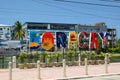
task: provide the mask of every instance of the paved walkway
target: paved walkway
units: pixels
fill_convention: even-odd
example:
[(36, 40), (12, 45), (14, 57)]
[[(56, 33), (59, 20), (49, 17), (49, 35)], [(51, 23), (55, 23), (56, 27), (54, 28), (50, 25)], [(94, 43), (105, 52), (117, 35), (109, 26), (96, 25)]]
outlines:
[[(41, 80), (52, 80), (56, 79), (71, 78), (77, 78), (91, 76), (105, 75), (114, 74), (120, 74), (120, 63), (110, 63), (108, 69), (108, 74), (105, 74), (105, 66), (103, 65), (89, 65), (88, 68), (89, 66), (88, 71), (89, 69), (88, 74), (89, 75), (85, 75), (85, 67), (83, 66), (76, 66), (68, 67), (67, 65), (66, 69), (67, 67), (66, 72), (67, 76), (65, 77), (63, 77), (63, 68), (61, 67), (43, 68), (41, 68)], [(30, 69), (21, 69), (15, 68), (17, 69), (12, 69), (13, 73), (12, 71), (13, 77), (12, 75), (12, 80), (37, 80), (37, 70), (36, 68)], [(0, 80), (9, 80), (9, 76), (8, 78), (9, 74), (8, 69), (0, 69)]]

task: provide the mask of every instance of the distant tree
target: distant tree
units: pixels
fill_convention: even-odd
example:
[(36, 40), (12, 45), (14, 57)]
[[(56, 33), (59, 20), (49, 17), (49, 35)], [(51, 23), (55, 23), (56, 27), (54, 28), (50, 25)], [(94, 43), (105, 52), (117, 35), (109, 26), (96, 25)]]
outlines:
[(108, 47), (108, 49), (107, 49), (109, 53), (120, 53), (120, 39), (118, 39), (116, 43), (116, 47), (112, 48)]
[(16, 21), (14, 25), (15, 27), (15, 32), (14, 30), (13, 36), (15, 40), (23, 40), (23, 39), (25, 36), (25, 30), (22, 29), (22, 26), (20, 22), (18, 21)]
[(116, 41), (117, 48), (117, 52), (120, 53), (120, 39), (118, 39), (117, 43)]
[(118, 39), (118, 41), (116, 43), (117, 47), (120, 47), (120, 39)]

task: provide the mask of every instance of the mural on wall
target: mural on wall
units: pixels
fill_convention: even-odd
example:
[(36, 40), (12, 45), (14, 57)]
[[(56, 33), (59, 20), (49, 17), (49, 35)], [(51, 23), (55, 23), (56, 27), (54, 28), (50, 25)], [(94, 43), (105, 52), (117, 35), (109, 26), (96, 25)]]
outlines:
[(80, 32), (78, 35), (78, 44), (79, 48), (84, 49), (88, 49), (89, 47), (89, 34), (86, 32)]
[(77, 47), (77, 36), (76, 32), (69, 32), (68, 43), (68, 48), (72, 49), (76, 49)]
[(30, 32), (30, 36), (29, 45), (30, 49), (38, 49), (40, 45), (40, 32), (36, 32), (32, 31)]
[[(80, 47), (78, 48), (85, 49), (98, 49), (99, 45), (98, 44), (98, 37), (99, 39), (99, 36), (102, 41), (102, 48), (106, 48), (108, 36), (109, 36), (109, 33), (105, 32), (104, 33), (100, 32), (102, 33), (91, 32), (90, 34), (86, 32), (80, 32), (78, 35), (78, 39), (77, 36), (76, 32), (69, 32), (68, 43), (68, 48), (73, 49), (74, 49), (78, 46)], [(54, 35), (50, 32), (44, 32), (42, 36), (41, 42), (40, 41), (40, 32), (36, 31), (37, 32), (31, 31), (30, 34), (30, 38), (29, 42), (30, 41), (29, 43), (30, 49), (38, 49), (40, 46), (40, 42), (41, 44), (41, 47), (46, 50), (49, 50), (53, 48), (54, 46)], [(61, 49), (59, 48), (63, 47), (66, 48), (67, 46), (67, 37), (65, 33), (63, 32), (56, 32), (56, 44), (57, 48)]]
[(98, 47), (98, 34), (95, 32), (91, 32), (90, 35), (89, 44), (89, 48), (92, 49), (97, 49)]
[(67, 42), (67, 37), (65, 33), (63, 32), (56, 32), (56, 42), (57, 48), (58, 48), (64, 47), (65, 49)]
[(102, 48), (106, 48), (107, 44), (107, 40), (108, 40), (109, 33), (105, 32), (105, 33), (100, 32), (102, 33), (98, 33), (102, 41)]
[(41, 43), (42, 41), (42, 48), (46, 50), (50, 50), (54, 45), (54, 37), (52, 33), (50, 32), (45, 32), (44, 34), (43, 32)]

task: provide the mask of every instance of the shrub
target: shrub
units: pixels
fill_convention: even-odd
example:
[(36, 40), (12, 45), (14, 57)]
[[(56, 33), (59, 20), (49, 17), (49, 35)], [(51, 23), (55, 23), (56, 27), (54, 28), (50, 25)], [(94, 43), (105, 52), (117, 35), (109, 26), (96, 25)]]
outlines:
[(87, 54), (85, 52), (81, 52), (81, 60), (84, 61), (84, 58), (87, 58)]
[(71, 50), (69, 50), (68, 52), (67, 50), (66, 56), (68, 60), (68, 61), (72, 61), (73, 56), (74, 58), (75, 52)]
[(60, 60), (60, 56), (61, 58), (62, 54), (60, 51), (57, 51), (54, 55), (57, 60), (58, 63)]
[(45, 63), (45, 61), (47, 54), (46, 52), (41, 52), (40, 54), (40, 58), (41, 60), (40, 61), (44, 63)]
[(26, 52), (22, 52), (18, 55), (20, 56), (18, 57), (20, 61), (20, 63), (24, 63), (25, 61), (26, 56), (27, 58), (27, 53)]
[(105, 53), (101, 52), (98, 56), (98, 60), (104, 60), (105, 56)]
[(51, 53), (48, 53), (47, 56), (48, 62), (52, 62), (52, 60), (54, 55), (51, 51)]
[(110, 48), (109, 47), (108, 52), (115, 54), (113, 53), (118, 53), (119, 52), (118, 48)]
[(90, 55), (91, 60), (95, 60), (96, 58), (97, 53), (93, 52), (91, 52)]
[(35, 64), (36, 63), (38, 59), (38, 53), (39, 52), (35, 51), (32, 53)]

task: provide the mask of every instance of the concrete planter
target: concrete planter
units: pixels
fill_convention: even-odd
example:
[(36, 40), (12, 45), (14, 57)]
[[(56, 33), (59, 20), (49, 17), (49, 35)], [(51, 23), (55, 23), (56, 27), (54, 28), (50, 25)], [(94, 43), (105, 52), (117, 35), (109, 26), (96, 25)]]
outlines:
[(97, 61), (93, 60), (88, 60), (88, 64), (91, 65), (95, 65), (95, 62)]
[(33, 63), (33, 67), (36, 68), (37, 68), (37, 63)]
[(27, 68), (30, 69), (34, 66), (33, 65), (32, 63), (27, 63)]
[(83, 62), (82, 60), (80, 64), (82, 65), (80, 66), (82, 66), (86, 65), (85, 64), (84, 60)]
[(102, 60), (101, 59), (100, 64), (104, 64), (105, 62), (106, 61)]
[(19, 69), (24, 69), (24, 64), (20, 63), (18, 65)]
[(62, 62), (54, 62), (54, 66), (57, 67), (58, 67), (62, 66)]
[(45, 68), (46, 67), (46, 63), (40, 63), (40, 67)]
[(95, 60), (95, 65), (99, 65), (99, 63), (100, 65), (99, 60)]
[(50, 62), (46, 65), (49, 67), (53, 67), (54, 64), (51, 62)]
[(74, 61), (74, 66), (79, 66), (79, 61)]
[(68, 61), (67, 64), (69, 66), (73, 66), (73, 62), (72, 61)]

